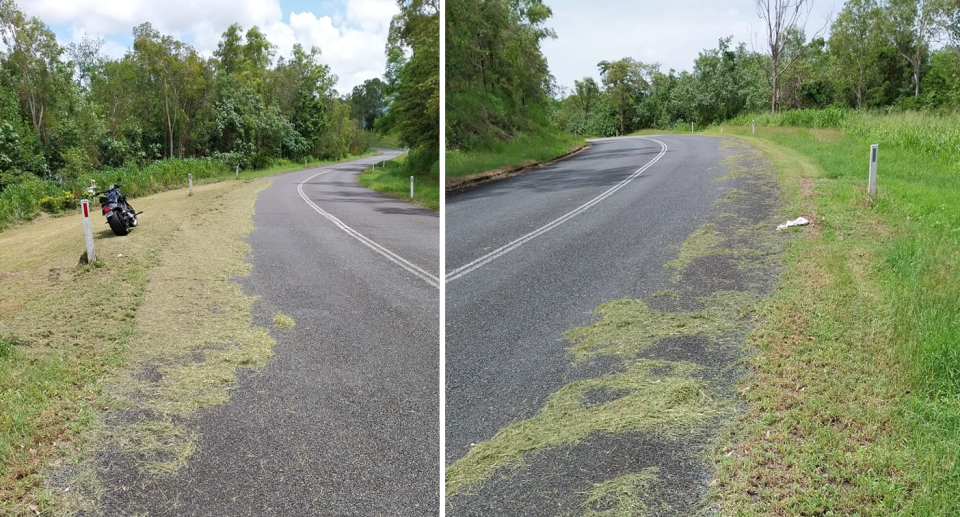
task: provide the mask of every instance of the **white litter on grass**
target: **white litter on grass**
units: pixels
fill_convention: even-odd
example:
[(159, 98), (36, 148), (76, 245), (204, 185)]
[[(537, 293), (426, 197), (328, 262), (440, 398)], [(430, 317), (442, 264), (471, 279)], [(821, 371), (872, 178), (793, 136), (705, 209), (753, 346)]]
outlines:
[(795, 226), (801, 226), (808, 225), (809, 221), (803, 217), (798, 217), (797, 219), (789, 221), (781, 225), (777, 226), (777, 231), (790, 227)]

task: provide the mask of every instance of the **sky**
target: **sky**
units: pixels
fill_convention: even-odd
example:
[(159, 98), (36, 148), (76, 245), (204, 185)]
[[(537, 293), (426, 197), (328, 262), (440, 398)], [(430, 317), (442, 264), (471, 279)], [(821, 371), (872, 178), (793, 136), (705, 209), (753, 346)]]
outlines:
[(322, 50), (320, 61), (330, 66), (332, 72), (338, 76), (337, 90), (342, 94), (350, 92), (353, 87), (368, 79), (382, 76), (386, 62), (384, 49), (392, 17), (399, 12), (396, 0), (64, 0), (18, 0), (19, 7), (28, 15), (38, 17), (54, 31), (61, 44), (78, 42), (87, 34), (105, 39), (103, 53), (115, 58), (124, 55), (132, 45), (132, 29), (145, 21), (161, 32), (191, 44), (204, 56), (211, 56), (225, 30), (233, 23), (239, 23), (245, 30), (254, 25), (260, 27), (277, 47), (278, 56), (289, 56), (295, 43), (300, 43), (307, 49), (314, 45)]
[[(590, 75), (600, 82), (597, 64), (603, 60), (614, 61), (628, 56), (646, 63), (660, 62), (662, 72), (692, 70), (694, 61), (703, 49), (716, 48), (720, 38), (733, 35), (733, 43), (744, 42), (749, 50), (754, 39), (758, 46), (764, 39), (750, 34), (762, 34), (762, 22), (757, 16), (754, 0), (670, 0), (666, 1), (634, 0), (584, 2), (571, 0), (544, 0), (554, 13), (545, 24), (557, 31), (557, 39), (544, 41), (541, 47), (558, 85), (571, 89), (574, 81)], [(842, 0), (815, 0), (807, 27), (808, 36), (824, 26), (824, 17), (832, 13), (836, 16), (843, 4)]]

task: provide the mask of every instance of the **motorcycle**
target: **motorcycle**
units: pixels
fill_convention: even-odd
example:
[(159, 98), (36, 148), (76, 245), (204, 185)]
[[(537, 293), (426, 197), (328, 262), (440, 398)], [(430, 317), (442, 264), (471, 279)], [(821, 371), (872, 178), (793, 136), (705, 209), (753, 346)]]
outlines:
[(107, 222), (115, 235), (120, 236), (124, 236), (128, 234), (130, 229), (137, 226), (138, 222), (137, 218), (142, 212), (136, 212), (133, 208), (127, 201), (125, 196), (121, 192), (119, 188), (126, 185), (119, 183), (118, 179), (118, 183), (110, 185), (106, 191), (96, 191), (94, 186), (87, 188), (87, 192), (91, 195), (102, 195), (99, 199), (103, 215), (107, 218)]

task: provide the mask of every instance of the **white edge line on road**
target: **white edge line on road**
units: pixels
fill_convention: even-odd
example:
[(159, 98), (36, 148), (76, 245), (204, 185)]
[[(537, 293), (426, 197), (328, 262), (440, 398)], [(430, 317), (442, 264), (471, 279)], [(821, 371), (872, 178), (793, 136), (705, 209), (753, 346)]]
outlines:
[(465, 265), (448, 272), (445, 278), (446, 283), (453, 281), (479, 268), (569, 220), (605, 199), (626, 185), (641, 174), (659, 160), (668, 149), (667, 145), (658, 140), (650, 138), (643, 138), (660, 144), (662, 148), (659, 154), (649, 162), (616, 185), (579, 207), (535, 230)]
[(298, 192), (305, 202), (321, 215), (329, 220), (345, 232), (370, 248), (377, 252), (404, 269), (425, 281), (432, 286), (439, 288), (440, 284), (438, 277), (433, 275), (368, 238), (358, 232), (345, 224), (336, 217), (322, 209), (307, 197), (303, 190), (303, 184), (318, 176), (331, 172), (330, 170), (325, 170), (314, 175), (299, 183), (298, 188)]

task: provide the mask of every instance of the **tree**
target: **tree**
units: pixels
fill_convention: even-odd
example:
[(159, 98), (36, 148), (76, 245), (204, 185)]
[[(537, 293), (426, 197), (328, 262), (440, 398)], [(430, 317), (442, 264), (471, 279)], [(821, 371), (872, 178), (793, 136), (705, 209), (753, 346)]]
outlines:
[(886, 0), (882, 6), (885, 23), (885, 34), (888, 41), (910, 65), (915, 98), (919, 97), (923, 66), (931, 44), (937, 41), (945, 26), (949, 24), (945, 10), (945, 3), (937, 0)]
[(434, 0), (398, 0), (402, 11), (392, 19), (387, 50), (388, 56), (393, 48), (409, 48), (413, 54), (400, 70), (400, 84), (391, 109), (396, 112), (396, 127), (400, 135), (401, 142), (411, 147), (411, 161), (421, 167), (429, 168), (439, 161), (439, 117), (440, 113), (439, 92), (439, 3)]
[(606, 92), (616, 99), (619, 111), (620, 135), (627, 133), (626, 118), (627, 108), (635, 97), (639, 95), (648, 84), (644, 77), (644, 73), (648, 66), (629, 57), (625, 57), (617, 61), (601, 61), (598, 65)]
[(581, 81), (574, 81), (574, 88), (576, 100), (581, 112), (585, 114), (590, 112), (597, 98), (600, 94), (600, 89), (594, 78), (587, 76)]
[(350, 96), (350, 102), (352, 114), (356, 116), (364, 129), (372, 129), (378, 119), (382, 117), (386, 104), (387, 85), (378, 78), (374, 78), (365, 81), (360, 85), (355, 86)]
[(877, 50), (881, 42), (879, 9), (876, 0), (848, 0), (832, 26), (829, 44), (830, 52), (834, 56), (836, 67), (835, 73), (838, 79), (849, 84), (855, 96), (855, 107), (862, 108), (867, 91), (876, 80), (877, 74), (875, 63)]
[(33, 128), (39, 138), (45, 143), (49, 142), (49, 132), (47, 125), (50, 108), (55, 105), (58, 93), (65, 89), (66, 69), (60, 58), (64, 50), (56, 42), (55, 35), (37, 18), (28, 18), (20, 11), (12, 0), (0, 0), (0, 36), (6, 48), (4, 67), (8, 69), (16, 91), (21, 101), (27, 108)]
[[(767, 52), (766, 56), (769, 61), (767, 71), (771, 88), (771, 110), (774, 114), (779, 111), (780, 99), (780, 77), (798, 58), (802, 57), (802, 51), (789, 55), (785, 52), (788, 48), (790, 31), (795, 31), (800, 34), (804, 33), (806, 24), (813, 4), (813, 0), (756, 0), (756, 8), (758, 16), (763, 20), (764, 24), (763, 28), (766, 39), (765, 48)], [(822, 34), (822, 29), (815, 34), (815, 38)]]

